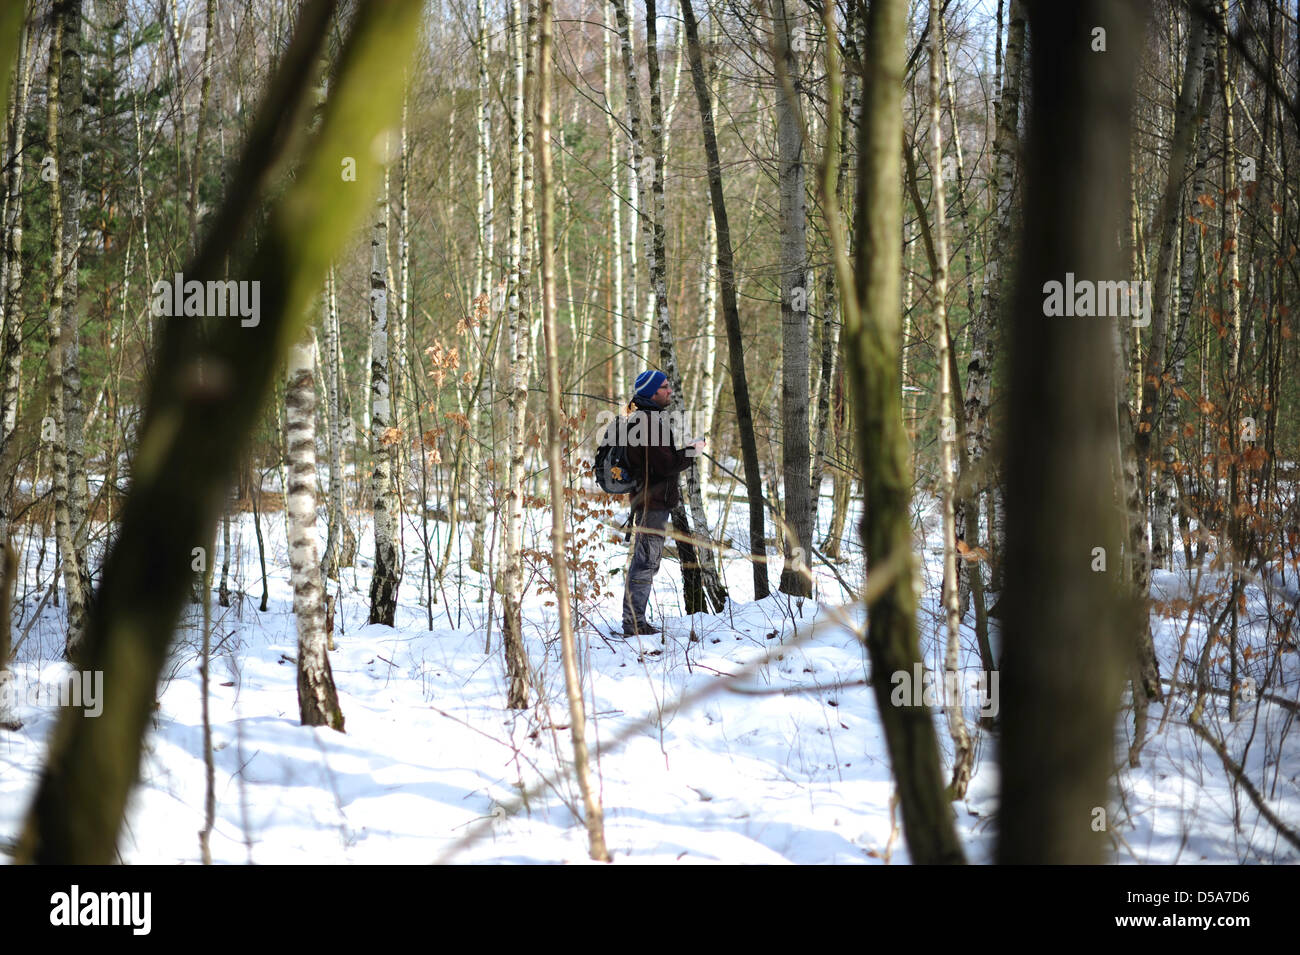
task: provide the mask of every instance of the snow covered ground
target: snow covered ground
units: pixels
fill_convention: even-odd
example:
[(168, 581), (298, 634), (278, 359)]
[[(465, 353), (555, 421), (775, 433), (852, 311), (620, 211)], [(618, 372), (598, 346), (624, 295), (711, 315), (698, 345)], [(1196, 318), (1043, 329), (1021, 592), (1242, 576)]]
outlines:
[[(269, 611), (257, 611), (262, 586), (250, 515), (242, 515), (232, 549), (232, 607), (215, 609), (212, 713), (218, 811), (211, 853), (218, 863), (586, 862), (585, 833), (575, 814), (581, 802), (568, 770), (571, 751), (553, 596), (531, 591), (526, 603), (528, 648), (538, 688), (527, 711), (505, 712), (504, 668), (494, 627), (485, 653), (489, 581), (467, 569), (448, 571), (431, 614), (421, 602), (421, 555), (414, 527), (406, 528), (407, 565), (396, 629), (365, 625), (371, 539), (362, 526), (358, 567), (345, 571), (333, 662), (347, 733), (298, 726), (294, 629), (282, 514), (263, 516), (270, 577)], [(892, 813), (889, 764), (861, 644), (845, 623), (860, 625), (862, 613), (838, 609), (849, 597), (828, 568), (816, 568), (819, 604), (776, 595), (754, 603), (749, 565), (736, 556), (725, 567), (734, 604), (720, 615), (682, 616), (678, 566), (665, 558), (651, 606), (668, 631), (663, 644), (609, 637), (622, 593), (623, 545), (591, 543), (607, 593), (579, 606), (581, 664), (608, 843), (617, 863), (906, 863), (908, 853)], [(1117, 862), (1297, 862), (1300, 857), (1259, 815), (1243, 793), (1234, 794), (1219, 758), (1182, 723), (1191, 700), (1172, 696), (1169, 723), (1146, 746), (1141, 769), (1122, 771), (1110, 815)], [(119, 851), (124, 862), (197, 862), (204, 792), (196, 606), (179, 634)], [(16, 838), (58, 711), (60, 612), (46, 605), (14, 667), (21, 731), (0, 733), (0, 859)], [(1221, 699), (1204, 722), (1225, 732), (1234, 757), (1252, 737), (1246, 767), (1281, 820), (1300, 825), (1300, 740), (1291, 731), (1295, 710), (1256, 698), (1231, 725)], [(987, 862), (993, 854), (998, 783), (994, 740), (979, 733), (973, 786), (953, 814), (970, 861)], [(942, 652), (937, 599), (940, 559), (933, 511), (925, 511), (917, 534), (926, 586), (919, 615), (926, 666), (938, 670)], [(1243, 637), (1255, 660), (1277, 663), (1273, 692), (1295, 701), (1300, 678), (1296, 652), (1268, 655), (1263, 626)], [(1170, 673), (1186, 621), (1156, 615), (1162, 673)], [(1161, 574), (1152, 595), (1169, 601), (1190, 596), (1184, 575)], [(980, 672), (970, 614), (963, 627), (967, 686)], [(534, 548), (549, 550), (545, 511), (529, 513)], [(730, 506), (728, 539), (744, 541), (745, 505)], [(1117, 724), (1116, 755), (1127, 752), (1128, 709)], [(935, 711), (935, 727), (947, 761), (952, 753), (943, 716)], [(847, 582), (861, 580), (860, 560), (837, 568)], [(1191, 628), (1186, 654), (1199, 654), (1204, 628)], [(968, 689), (965, 711), (971, 726), (979, 714), (979, 699)], [(39, 602), (32, 596), (24, 608), (22, 627)], [(1165, 711), (1151, 707), (1153, 731)]]

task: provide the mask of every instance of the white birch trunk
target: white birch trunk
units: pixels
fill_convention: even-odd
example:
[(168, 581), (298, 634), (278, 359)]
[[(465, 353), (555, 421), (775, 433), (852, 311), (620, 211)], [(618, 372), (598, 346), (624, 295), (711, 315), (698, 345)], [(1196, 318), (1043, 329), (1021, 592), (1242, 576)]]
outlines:
[(400, 573), (396, 542), (397, 503), (392, 482), (393, 439), (389, 388), (388, 269), (387, 239), (389, 214), (389, 193), (388, 176), (385, 172), (383, 189), (378, 202), (371, 240), (370, 309), (371, 333), (371, 448), (373, 463), (371, 490), (373, 498), (375, 556), (370, 594), (369, 622), (393, 626)]
[[(478, 265), (475, 283), (477, 287), (470, 310), (469, 319), (472, 354), (481, 366), (493, 359), (484, 353), (485, 323), (490, 314), (489, 300), (492, 286), (494, 197), (491, 163), (490, 91), (487, 68), (487, 17), (483, 0), (478, 0), (477, 7), (479, 104), (478, 109), (477, 164), (479, 241), (477, 249)], [(481, 375), (476, 374), (468, 408), (468, 449), (466, 475), (468, 510), (473, 526), (470, 560), (470, 568), (481, 573), (484, 567), (486, 529), (485, 486), (480, 476), (482, 456), (478, 439), (481, 426)], [(495, 352), (495, 336), (491, 337)]]
[(806, 237), (807, 216), (801, 114), (799, 99), (800, 69), (791, 38), (798, 26), (783, 0), (774, 3), (777, 140), (778, 145), (781, 240), (782, 400), (782, 467), (784, 490), (784, 525), (782, 531), (784, 562), (779, 588), (784, 593), (804, 597), (812, 595), (812, 579), (809, 570), (815, 508), (812, 499), (809, 418), (810, 328), (808, 314), (811, 285), (808, 276)]
[(332, 264), (327, 273), (325, 296), (325, 347), (322, 361), (327, 395), (326, 418), (328, 433), (329, 473), (327, 519), (327, 539), (321, 571), (326, 579), (338, 579), (340, 537), (343, 520), (342, 442), (339, 401), (338, 336), (334, 270)]
[(528, 386), (531, 345), (529, 317), (525, 309), (526, 268), (524, 178), (524, 128), (528, 121), (524, 101), (525, 75), (522, 5), (526, 0), (516, 0), (510, 4), (510, 24), (513, 89), (511, 104), (512, 139), (510, 153), (511, 199), (509, 218), (507, 311), (510, 342), (509, 384), (507, 388), (509, 465), (505, 501), (505, 562), (503, 594), (503, 640), (509, 686), (507, 706), (515, 710), (528, 706), (528, 661), (523, 642), (521, 608), (523, 589), (522, 537)]
[(77, 304), (78, 297), (83, 191), (82, 129), (84, 124), (83, 73), (82, 53), (84, 24), (82, 0), (65, 0), (66, 19), (64, 25), (60, 94), (62, 101), (60, 113), (59, 183), (63, 201), (63, 239), (64, 247), (62, 313), (62, 378), (64, 409), (64, 428), (68, 474), (67, 504), (83, 598), (88, 596), (91, 585), (84, 555), (88, 535), (87, 514), (89, 496), (85, 465), (84, 420), (85, 416), (80, 369), (80, 332)]
[[(989, 414), (993, 365), (993, 325), (1000, 317), (1005, 261), (1013, 249), (1013, 201), (1016, 190), (1017, 153), (1019, 148), (1020, 82), (1026, 23), (1022, 0), (1010, 0), (1002, 85), (996, 113), (998, 118), (994, 144), (994, 174), (991, 189), (993, 198), (994, 236), (986, 263), (979, 311), (973, 324), (964, 400), (966, 439), (971, 481), (976, 492), (988, 489), (990, 494), (991, 542), (994, 555), (993, 570), (995, 577), (1000, 574), (1000, 550), (1003, 539), (1003, 508), (1000, 494), (987, 462), (991, 445)], [(968, 545), (975, 546), (975, 540), (967, 540)]]
[[(714, 379), (717, 345), (716, 320), (719, 286), (717, 267), (718, 239), (713, 216), (705, 216), (706, 237), (704, 261), (702, 265), (702, 306), (704, 341), (704, 352), (699, 379), (700, 400), (698, 404), (702, 431), (700, 436), (712, 439), (717, 395)], [(697, 458), (696, 471), (702, 499), (707, 501), (711, 478), (711, 458), (703, 455)]]
[(290, 524), (288, 545), (298, 642), (298, 697), (301, 725), (313, 726), (326, 725), (341, 732), (345, 726), (328, 657), (324, 594), (318, 558), (316, 531), (316, 455), (315, 418), (317, 397), (313, 377), (314, 330), (309, 325), (300, 340), (289, 349), (286, 395), (287, 447), (289, 482), (285, 496)]
[(50, 46), (47, 101), (47, 125), (53, 178), (50, 183), (51, 229), (51, 289), (48, 327), (49, 417), (42, 425), (42, 440), (50, 442), (53, 478), (57, 543), (61, 553), (68, 623), (65, 656), (74, 661), (80, 653), (84, 632), (85, 597), (69, 505), (69, 466), (65, 410), (63, 321), (64, 307), (65, 233), (63, 217), (61, 134), (61, 79), (66, 21), (62, 15), (56, 15)]
[[(4, 449), (16, 426), (24, 310), (22, 306), (23, 269), (22, 264), (24, 185), (25, 162), (24, 151), (27, 116), (26, 106), (32, 70), (27, 65), (28, 30), (25, 25), (20, 36), (16, 89), (14, 93), (15, 108), (11, 140), (10, 165), (5, 206), (4, 235), (5, 266), (0, 287), (0, 301), (3, 305), (4, 329), (0, 349), (3, 353), (3, 362), (0, 366), (0, 450)], [(8, 499), (1, 499), (0, 504), (5, 508), (0, 529), (0, 542), (8, 539)]]
[(956, 496), (955, 467), (956, 436), (955, 417), (952, 412), (953, 386), (949, 353), (951, 346), (947, 325), (946, 304), (948, 262), (945, 189), (942, 164), (940, 54), (940, 0), (930, 0), (931, 31), (929, 41), (930, 161), (932, 180), (931, 206), (934, 218), (933, 233), (936, 261), (931, 292), (933, 325), (938, 344), (939, 402), (941, 429), (941, 486), (943, 517), (943, 575), (942, 600), (947, 636), (945, 652), (944, 709), (955, 751), (949, 794), (953, 800), (964, 799), (973, 767), (973, 752), (962, 709), (961, 694), (955, 700), (947, 698), (948, 692), (960, 687), (960, 623), (956, 545), (955, 501)]
[(612, 5), (604, 4), (603, 59), (609, 170), (611, 239), (610, 244), (611, 279), (612, 284), (610, 324), (612, 328), (614, 394), (627, 387), (629, 382), (625, 339), (626, 315), (624, 308), (624, 287), (622, 222), (625, 202), (619, 187), (620, 155), (619, 144), (622, 134), (617, 121), (615, 105), (612, 65), (613, 61), (612, 37), (614, 33)]

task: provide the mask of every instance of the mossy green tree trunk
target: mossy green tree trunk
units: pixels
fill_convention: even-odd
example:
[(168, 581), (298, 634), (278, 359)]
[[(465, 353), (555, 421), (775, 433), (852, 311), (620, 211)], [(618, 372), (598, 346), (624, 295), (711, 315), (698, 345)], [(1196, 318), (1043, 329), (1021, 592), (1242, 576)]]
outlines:
[(842, 342), (856, 398), (858, 453), (864, 479), (865, 512), (861, 529), (868, 562), (867, 644), (875, 693), (902, 808), (903, 828), (913, 863), (964, 863), (940, 772), (938, 745), (929, 707), (893, 704), (894, 674), (910, 675), (920, 662), (914, 588), (915, 563), (909, 505), (912, 481), (907, 437), (903, 426), (899, 380), (902, 189), (899, 158), (903, 147), (902, 103), (908, 5), (902, 0), (873, 0), (865, 11), (867, 40), (861, 62), (864, 90), (858, 136), (857, 229), (855, 307), (846, 308)]

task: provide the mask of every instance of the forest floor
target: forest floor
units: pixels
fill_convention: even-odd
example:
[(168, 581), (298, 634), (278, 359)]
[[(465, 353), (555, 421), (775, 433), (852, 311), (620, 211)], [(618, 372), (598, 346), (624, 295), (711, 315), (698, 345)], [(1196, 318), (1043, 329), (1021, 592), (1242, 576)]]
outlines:
[[(416, 527), (405, 529), (406, 566), (396, 628), (366, 625), (371, 537), (362, 525), (357, 567), (344, 571), (332, 663), (347, 733), (298, 726), (294, 628), (282, 513), (263, 514), (269, 577), (269, 611), (260, 613), (261, 579), (251, 514), (240, 514), (232, 533), (231, 607), (214, 606), (211, 712), (217, 798), (211, 853), (216, 863), (583, 862), (587, 857), (578, 790), (569, 772), (571, 748), (553, 597), (531, 587), (524, 612), (534, 688), (527, 710), (507, 711), (498, 629), (485, 633), (490, 581), (466, 568), (457, 548), (431, 611), (421, 601), (423, 556)], [(682, 616), (679, 565), (665, 558), (650, 607), (667, 636), (629, 641), (608, 632), (618, 622), (626, 548), (597, 532), (595, 516), (585, 519), (587, 568), (578, 626), (589, 735), (609, 846), (617, 863), (904, 863), (909, 857), (891, 806), (890, 764), (859, 638), (862, 613), (840, 609), (850, 596), (828, 567), (814, 568), (821, 604), (774, 595), (754, 602), (750, 566), (736, 554), (724, 566), (733, 602), (722, 614)], [(1185, 724), (1193, 699), (1183, 692), (1153, 706), (1140, 768), (1126, 767), (1132, 716), (1126, 704), (1116, 724), (1117, 784), (1104, 818), (1118, 863), (1298, 862), (1300, 857), (1231, 780), (1215, 751)], [(124, 863), (197, 863), (205, 797), (199, 666), (201, 608), (194, 605), (178, 634), (119, 851)], [(35, 788), (68, 667), (60, 661), (62, 612), (47, 605), (13, 667), (20, 731), (0, 733), (0, 861), (6, 861)], [(1203, 722), (1245, 769), (1285, 825), (1300, 826), (1300, 734), (1292, 732), (1296, 708), (1250, 693), (1236, 724), (1228, 722), (1225, 697), (1211, 696)], [(1167, 572), (1155, 575), (1153, 620), (1163, 675), (1171, 672), (1187, 631), (1180, 680), (1192, 673), (1207, 630), (1204, 610), (1187, 626), (1188, 606), (1222, 581), (1214, 575)], [(996, 736), (977, 732), (974, 780), (953, 814), (970, 862), (990, 862), (997, 834)], [(1300, 663), (1268, 627), (1264, 591), (1252, 585), (1241, 642), (1247, 673), (1283, 701), (1297, 700)], [(937, 603), (941, 558), (935, 510), (918, 514), (918, 546), (926, 584), (919, 617), (926, 668), (941, 672), (943, 640)], [(983, 685), (971, 614), (962, 627), (964, 712), (972, 729), (995, 684)], [(727, 509), (728, 540), (742, 548), (747, 517), (743, 503)], [(532, 547), (550, 552), (545, 510), (529, 511)], [(18, 637), (39, 602), (31, 567)], [(947, 767), (953, 747), (938, 709), (933, 717)], [(861, 560), (849, 559), (836, 568), (845, 582), (861, 581)], [(1211, 658), (1216, 686), (1228, 686), (1226, 665)]]

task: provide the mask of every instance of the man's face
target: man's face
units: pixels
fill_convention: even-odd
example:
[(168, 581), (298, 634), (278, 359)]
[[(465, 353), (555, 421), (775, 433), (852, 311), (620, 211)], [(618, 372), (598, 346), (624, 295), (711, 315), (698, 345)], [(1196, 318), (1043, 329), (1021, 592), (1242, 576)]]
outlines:
[(673, 396), (673, 391), (666, 379), (665, 381), (651, 398), (661, 408), (666, 407), (671, 403)]

